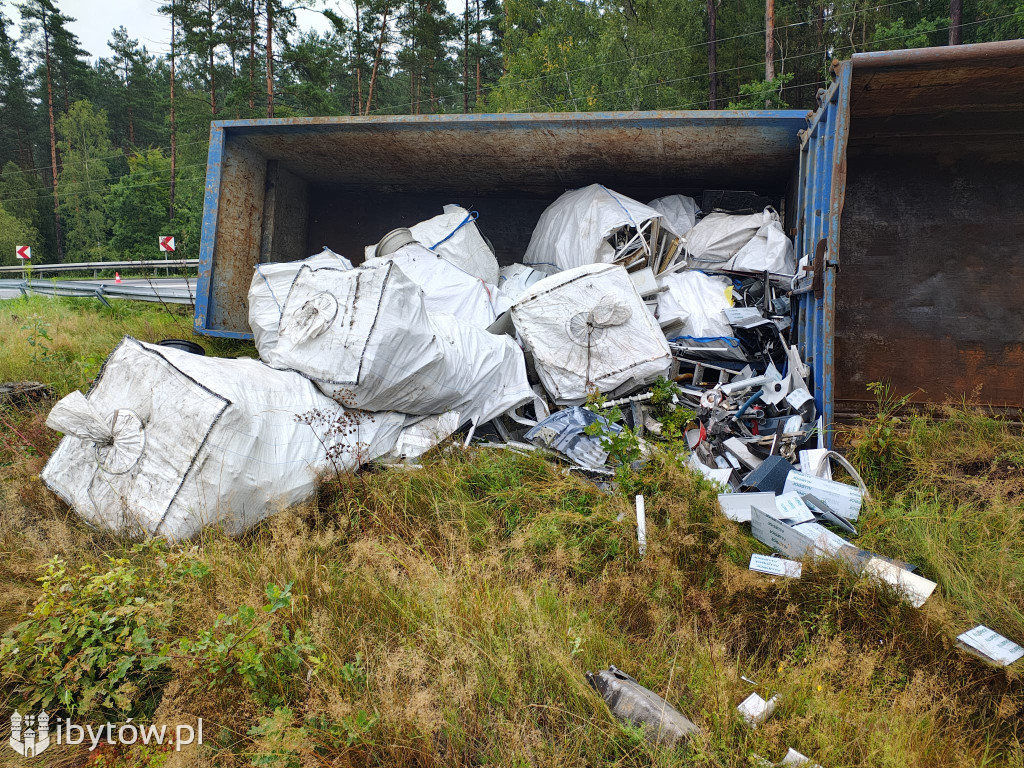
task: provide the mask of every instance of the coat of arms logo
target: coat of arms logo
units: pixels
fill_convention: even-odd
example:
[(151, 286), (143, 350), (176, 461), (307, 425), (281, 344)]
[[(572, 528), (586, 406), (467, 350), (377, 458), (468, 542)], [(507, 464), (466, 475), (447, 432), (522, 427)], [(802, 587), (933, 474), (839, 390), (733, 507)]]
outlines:
[(16, 711), (11, 717), (11, 735), (9, 742), (12, 748), (19, 754), (25, 757), (34, 757), (42, 753), (50, 745), (49, 724), (49, 717), (45, 711), (41, 712), (38, 716), (29, 714), (24, 716)]

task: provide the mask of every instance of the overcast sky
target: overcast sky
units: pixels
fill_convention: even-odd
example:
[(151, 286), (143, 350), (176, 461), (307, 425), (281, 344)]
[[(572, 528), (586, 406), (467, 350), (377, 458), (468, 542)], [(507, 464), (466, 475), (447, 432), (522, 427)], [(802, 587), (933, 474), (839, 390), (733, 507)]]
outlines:
[[(136, 39), (153, 53), (166, 53), (169, 49), (170, 27), (168, 17), (159, 13), (156, 9), (169, 0), (56, 0), (56, 4), (64, 14), (76, 19), (70, 26), (92, 59), (109, 56), (110, 51), (107, 45), (112, 30), (119, 26), (125, 26), (131, 38)], [(331, 26), (320, 12), (301, 10), (296, 12), (298, 25), (302, 29), (326, 30)], [(5, 15), (19, 22), (20, 17), (11, 0), (0, 0), (0, 5)], [(336, 0), (328, 0), (326, 5), (350, 17), (352, 13), (348, 3), (340, 3)]]

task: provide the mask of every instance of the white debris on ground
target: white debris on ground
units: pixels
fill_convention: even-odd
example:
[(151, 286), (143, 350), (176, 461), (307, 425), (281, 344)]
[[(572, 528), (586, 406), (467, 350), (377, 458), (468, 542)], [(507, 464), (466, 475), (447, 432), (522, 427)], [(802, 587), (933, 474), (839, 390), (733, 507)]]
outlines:
[[(798, 287), (806, 284), (779, 215), (752, 194), (759, 207), (740, 211), (703, 210), (695, 198), (679, 193), (658, 195), (647, 205), (598, 183), (559, 195), (539, 217), (525, 254), (502, 253), (503, 267), (480, 228), (478, 212), (449, 203), (437, 217), (387, 233), (358, 266), (327, 248), (303, 261), (255, 266), (249, 293), (249, 321), (261, 362), (211, 359), (127, 341), (113, 353), (89, 396), (75, 395), (57, 405), (50, 424), (67, 435), (43, 472), (45, 481), (92, 523), (182, 538), (213, 522), (236, 532), (311, 492), (316, 473), (375, 461), (411, 461), (444, 439), (540, 447), (599, 482), (611, 482), (617, 462), (642, 462), (673, 413), (690, 421), (683, 463), (722, 487), (721, 510), (767, 546), (794, 560), (840, 556), (860, 573), (890, 585), (914, 605), (921, 605), (936, 587), (909, 565), (858, 549), (852, 542), (867, 491), (847, 462), (827, 448), (815, 383), (821, 379), (789, 341)], [(750, 567), (770, 575), (799, 576), (798, 568), (760, 554)], [(611, 444), (632, 440), (637, 449), (626, 459)], [(834, 481), (832, 469), (846, 471), (853, 483)], [(325, 440), (325, 429), (344, 445)]]
[[(683, 194), (661, 196), (646, 205), (598, 184), (564, 193), (543, 212), (521, 262), (499, 264), (493, 246), (479, 231), (476, 212), (451, 204), (433, 219), (387, 233), (358, 266), (328, 249), (299, 262), (256, 265), (249, 292), (249, 321), (261, 361), (218, 359), (126, 338), (110, 356), (87, 396), (75, 391), (55, 405), (46, 424), (65, 434), (42, 474), (43, 481), (91, 524), (122, 532), (185, 539), (212, 524), (234, 534), (311, 495), (322, 473), (350, 471), (375, 460), (419, 469), (416, 460), (445, 439), (544, 453), (610, 489), (617, 467), (641, 465), (650, 451), (645, 439), (662, 439), (670, 419), (686, 430), (678, 460), (718, 488), (721, 512), (782, 558), (754, 552), (748, 568), (770, 579), (800, 579), (806, 560), (836, 558), (860, 575), (884, 583), (915, 607), (921, 607), (937, 587), (908, 564), (856, 547), (857, 521), (871, 498), (853, 466), (828, 447), (818, 385), (822, 379), (790, 341), (797, 295), (809, 288), (776, 210), (706, 211)], [(1009, 665), (1024, 656), (1024, 649), (982, 625), (958, 637), (959, 646), (994, 664)], [(779, 700), (752, 694), (737, 709), (753, 729), (770, 717)], [(644, 496), (636, 496), (637, 547), (641, 557), (658, 535), (648, 529)], [(811, 765), (810, 760), (792, 748), (779, 765)], [(697, 727), (677, 713), (683, 736)], [(628, 443), (636, 448), (626, 456), (615, 445)]]

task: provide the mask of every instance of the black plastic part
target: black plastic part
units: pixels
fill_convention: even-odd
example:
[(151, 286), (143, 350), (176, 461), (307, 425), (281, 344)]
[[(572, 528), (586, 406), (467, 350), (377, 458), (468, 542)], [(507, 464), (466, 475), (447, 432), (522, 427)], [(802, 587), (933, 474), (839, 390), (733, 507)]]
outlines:
[(765, 459), (759, 467), (748, 474), (741, 484), (741, 488), (746, 491), (771, 492), (778, 494), (783, 492), (787, 476), (794, 468), (783, 456), (773, 455)]
[(158, 342), (158, 345), (175, 349), (203, 356), (205, 356), (205, 351), (203, 347), (196, 343), (185, 339), (164, 339)]

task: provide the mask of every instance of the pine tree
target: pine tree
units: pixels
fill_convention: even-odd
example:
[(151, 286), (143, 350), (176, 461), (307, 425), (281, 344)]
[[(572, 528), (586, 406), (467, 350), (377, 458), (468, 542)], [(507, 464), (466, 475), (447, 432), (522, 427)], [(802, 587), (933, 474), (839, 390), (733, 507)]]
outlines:
[(58, 11), (52, 0), (26, 0), (16, 5), (22, 17), (22, 36), (30, 42), (31, 50), (35, 51), (38, 62), (37, 72), (41, 70), (40, 82), (41, 100), (46, 104), (49, 124), (50, 151), (56, 256), (58, 262), (63, 261), (64, 249), (60, 205), (54, 99), (55, 88), (63, 94), (65, 105), (69, 101), (72, 90), (78, 87), (84, 79), (78, 77), (80, 68), (84, 66), (78, 58), (82, 51), (78, 46), (77, 39), (65, 26), (73, 20)]
[(60, 182), (65, 191), (66, 203), (66, 238), (68, 251), (75, 255), (76, 260), (100, 260), (105, 254), (104, 248), (109, 236), (105, 200), (110, 181), (110, 169), (113, 152), (106, 113), (93, 107), (91, 103), (83, 100), (73, 104), (70, 110), (57, 121), (57, 131), (60, 136), (58, 144), (63, 160)]

